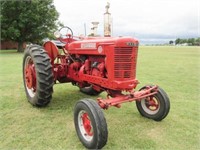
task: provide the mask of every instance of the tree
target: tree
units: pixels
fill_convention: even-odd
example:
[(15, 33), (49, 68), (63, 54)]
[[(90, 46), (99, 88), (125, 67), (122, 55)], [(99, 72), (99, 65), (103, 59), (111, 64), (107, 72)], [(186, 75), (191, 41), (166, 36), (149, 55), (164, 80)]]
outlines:
[(195, 38), (189, 38), (187, 42), (191, 44), (192, 45), (194, 45), (195, 41)]
[(180, 45), (181, 44), (187, 43), (187, 39), (181, 39), (180, 41)]
[(175, 45), (180, 44), (180, 40), (182, 39), (178, 38), (175, 40), (175, 44), (177, 44)]
[(50, 36), (50, 33), (53, 33), (53, 30), (57, 28), (59, 24), (57, 20), (59, 15), (55, 8), (53, 4), (53, 0), (17, 0), (19, 1), (13, 0), (15, 1), (1, 1), (1, 14), (0, 18), (1, 20), (1, 35), (2, 39), (6, 40), (10, 40), (18, 42), (18, 52), (22, 52), (23, 51), (23, 47), (22, 47), (24, 42), (28, 42), (37, 43), (41, 42), (41, 40)]
[(200, 37), (195, 40), (195, 45), (200, 46)]
[(170, 46), (171, 45), (174, 43), (171, 39), (169, 42)]

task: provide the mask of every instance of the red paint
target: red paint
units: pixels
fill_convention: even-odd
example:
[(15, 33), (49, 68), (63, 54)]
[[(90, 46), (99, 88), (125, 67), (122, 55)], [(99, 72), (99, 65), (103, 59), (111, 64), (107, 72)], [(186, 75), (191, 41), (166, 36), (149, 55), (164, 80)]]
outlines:
[[(58, 54), (58, 48), (51, 42), (44, 43), (44, 47), (50, 56), (54, 72), (54, 79), (62, 83), (65, 82), (71, 82), (75, 85), (79, 85), (80, 87), (84, 87), (89, 85), (93, 85), (94, 89), (100, 91), (105, 91), (109, 94), (106, 99), (99, 98), (98, 102), (101, 107), (105, 109), (109, 108), (111, 106), (115, 106), (119, 108), (121, 103), (134, 101), (139, 100), (143, 98), (147, 98), (157, 93), (157, 86), (152, 87), (148, 87), (141, 91), (134, 91), (139, 82), (136, 78), (136, 68), (138, 48), (138, 40), (130, 37), (118, 37), (114, 38), (110, 37), (95, 37), (91, 38), (87, 38), (80, 40), (76, 40), (69, 38), (64, 39), (60, 40), (66, 42), (66, 44), (63, 48), (64, 55)], [(85, 123), (84, 128), (89, 131), (89, 123), (86, 116), (82, 118)], [(158, 108), (157, 103), (149, 99), (149, 106), (154, 106)], [(122, 91), (126, 91), (127, 93), (123, 95)]]
[(156, 111), (159, 107), (159, 103), (158, 102), (154, 96), (150, 96), (152, 97), (148, 97), (150, 98), (145, 100), (146, 107), (152, 111)]
[(33, 88), (35, 92), (36, 88), (36, 78), (34, 65), (32, 61), (29, 61), (25, 69), (25, 76), (26, 84), (29, 89), (32, 89)]
[(93, 136), (93, 129), (91, 123), (91, 122), (87, 113), (85, 113), (81, 116), (84, 128), (87, 134), (87, 135), (92, 136)]
[[(119, 108), (119, 105), (122, 103), (136, 101), (136, 100), (139, 101), (146, 98), (150, 97), (156, 94), (157, 93), (157, 89), (158, 87), (156, 86), (152, 86), (154, 87), (144, 89), (141, 91), (133, 91), (129, 93), (131, 94), (122, 94), (121, 91), (116, 92), (115, 90), (114, 92), (114, 94), (111, 90), (108, 96), (112, 96), (111, 97), (107, 97), (107, 99), (97, 98), (98, 102), (101, 107), (101, 108), (106, 109), (107, 109), (111, 106), (114, 106)], [(155, 105), (155, 103), (151, 104), (149, 105)], [(158, 108), (158, 105), (157, 106)]]
[(46, 41), (48, 42), (45, 42), (43, 46), (44, 46), (44, 48), (48, 53), (49, 57), (50, 57), (52, 62), (51, 62), (53, 65), (53, 62), (57, 57), (59, 54), (57, 46), (52, 42), (50, 41)]

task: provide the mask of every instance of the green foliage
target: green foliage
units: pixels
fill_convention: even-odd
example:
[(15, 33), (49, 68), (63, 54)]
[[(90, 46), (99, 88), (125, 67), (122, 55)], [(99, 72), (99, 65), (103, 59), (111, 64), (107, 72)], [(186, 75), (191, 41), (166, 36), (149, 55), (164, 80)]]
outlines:
[(50, 36), (51, 36), (51, 32), (57, 28), (58, 24), (57, 20), (59, 15), (55, 8), (53, 4), (53, 0), (22, 0), (18, 1), (14, 0), (15, 1), (1, 1), (1, 33), (2, 39), (6, 39), (15, 41), (21, 44), (24, 42), (40, 43), (42, 39), (46, 38)]
[[(104, 111), (108, 126), (109, 135), (107, 144), (103, 149), (110, 150), (171, 150), (198, 150), (200, 147), (200, 110), (199, 96), (200, 90), (200, 71), (200, 51), (199, 47), (184, 47), (170, 46), (166, 47), (162, 46), (153, 47), (139, 47), (137, 70), (137, 78), (140, 82), (138, 88), (150, 83), (160, 85), (166, 91), (169, 96), (171, 104), (171, 108), (168, 116), (162, 122), (157, 122), (142, 117), (137, 110), (134, 102), (122, 104), (120, 109), (114, 107)], [(0, 51), (0, 113), (1, 118), (0, 125), (1, 129), (0, 136), (0, 149), (4, 150), (11, 149), (21, 150), (25, 149), (44, 150), (74, 150), (85, 149), (77, 138), (73, 122), (73, 111), (76, 101), (89, 96), (83, 94), (79, 92), (78, 88), (69, 84), (58, 84), (54, 85), (54, 92), (52, 101), (46, 108), (37, 108), (30, 105), (26, 98), (22, 80), (22, 54), (16, 53), (16, 51)], [(99, 97), (106, 97), (106, 93), (102, 93)], [(96, 99), (96, 97), (90, 97), (91, 98)]]
[(195, 38), (190, 38), (186, 41), (192, 45), (196, 44), (195, 43)]
[(178, 38), (175, 40), (175, 44), (181, 44), (188, 43), (188, 45), (192, 46), (197, 45), (195, 46), (200, 46), (200, 37), (198, 38), (194, 39), (196, 38), (182, 39)]
[(171, 40), (170, 39), (169, 44), (173, 44), (175, 42)]
[(175, 40), (175, 44), (179, 44), (180, 42), (180, 38), (178, 38)]

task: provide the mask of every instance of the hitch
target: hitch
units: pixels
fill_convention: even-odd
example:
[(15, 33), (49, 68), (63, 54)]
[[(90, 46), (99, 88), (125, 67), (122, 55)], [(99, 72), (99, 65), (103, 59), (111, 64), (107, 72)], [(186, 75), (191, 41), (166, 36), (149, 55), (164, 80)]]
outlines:
[(131, 94), (125, 94), (127, 95), (120, 93), (119, 95), (119, 93), (112, 97), (110, 98), (108, 95), (107, 99), (97, 98), (98, 103), (100, 107), (104, 109), (108, 109), (110, 106), (114, 106), (118, 108), (120, 108), (122, 103), (136, 101), (141, 101), (143, 99), (151, 96), (157, 94), (158, 86), (154, 85), (156, 86), (148, 86), (144, 89), (143, 89), (140, 91), (133, 91), (129, 93)]

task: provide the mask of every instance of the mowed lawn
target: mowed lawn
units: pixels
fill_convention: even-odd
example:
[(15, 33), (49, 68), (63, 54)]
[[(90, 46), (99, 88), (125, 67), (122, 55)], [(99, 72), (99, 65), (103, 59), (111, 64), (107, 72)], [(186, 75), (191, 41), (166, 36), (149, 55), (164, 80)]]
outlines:
[[(168, 116), (162, 122), (157, 122), (141, 117), (136, 107), (134, 102), (123, 104), (120, 109), (114, 107), (104, 111), (108, 126), (109, 135), (107, 144), (104, 149), (120, 150), (125, 149), (155, 149), (160, 150), (164, 149), (171, 150), (193, 150), (200, 149), (200, 47), (150, 47), (139, 47), (137, 71), (137, 78), (140, 82), (137, 89), (141, 88), (144, 84), (158, 84), (168, 93), (171, 103), (171, 108)], [(22, 64), (23, 54), (20, 54), (15, 51), (0, 51), (0, 149), (27, 149), (44, 150), (85, 149), (79, 141), (74, 128), (73, 119), (73, 109), (77, 100), (88, 97), (90, 97), (79, 92), (78, 88), (68, 84), (58, 84), (54, 86), (54, 92), (52, 101), (46, 108), (38, 108), (34, 107), (28, 103), (26, 98), (22, 80)], [(107, 95), (103, 93), (99, 96), (103, 97)]]

